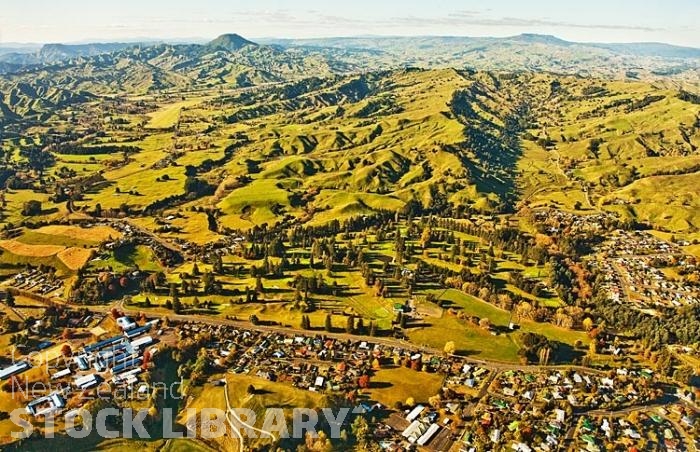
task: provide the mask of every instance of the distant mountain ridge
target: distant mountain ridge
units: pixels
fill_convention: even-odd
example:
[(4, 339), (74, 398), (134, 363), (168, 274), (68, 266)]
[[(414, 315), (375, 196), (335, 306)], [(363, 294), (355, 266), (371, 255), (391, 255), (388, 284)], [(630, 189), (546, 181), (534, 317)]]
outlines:
[(115, 43), (97, 43), (70, 45), (57, 43), (45, 44), (39, 51), (39, 57), (47, 61), (59, 61), (65, 59), (83, 56), (90, 56), (113, 52), (121, 50), (125, 48), (134, 46), (139, 44), (131, 43), (123, 43), (117, 42)]
[(700, 49), (653, 43), (621, 44), (590, 44), (569, 42), (550, 35), (525, 34), (504, 38), (435, 37), (390, 37), (378, 36), (307, 39), (270, 39), (254, 42), (234, 33), (228, 33), (202, 44), (133, 43), (47, 44), (33, 52), (0, 54), (0, 108), (3, 112), (0, 123), (17, 118), (39, 118), (56, 108), (89, 100), (102, 95), (139, 94), (186, 89), (207, 89), (217, 86), (233, 88), (293, 81), (312, 76), (323, 77), (396, 68), (447, 68), (492, 71), (531, 71), (622, 79), (666, 78), (700, 83)]
[(112, 43), (65, 44), (57, 43), (48, 43), (43, 45), (38, 51), (26, 52), (15, 51), (4, 54), (0, 54), (0, 62), (23, 65), (49, 64), (80, 57), (92, 56), (114, 52), (130, 47), (138, 45), (149, 45), (152, 43), (128, 43), (114, 42)]
[(358, 71), (361, 67), (302, 51), (281, 49), (275, 46), (259, 45), (236, 34), (225, 34), (205, 44), (126, 43), (65, 45), (45, 45), (37, 53), (16, 55), (8, 61), (0, 61), (0, 110), (5, 111), (0, 118), (0, 123), (21, 119), (40, 120), (57, 108), (94, 99), (96, 96), (122, 94), (142, 94), (163, 91), (176, 91), (186, 89), (204, 89), (216, 86), (242, 87), (287, 81), (311, 74), (322, 76)]
[(552, 35), (528, 33), (521, 34), (502, 38), (492, 37), (440, 36), (373, 36), (339, 37), (300, 39), (279, 39), (271, 38), (258, 40), (262, 43), (280, 45), (284, 47), (303, 46), (355, 48), (376, 48), (382, 46), (386, 48), (391, 48), (399, 44), (409, 45), (411, 42), (434, 47), (441, 43), (447, 43), (469, 47), (473, 46), (494, 45), (518, 42), (526, 44), (536, 44), (563, 47), (570, 47), (574, 46), (604, 49), (620, 54), (644, 56), (652, 56), (664, 58), (700, 58), (700, 48), (687, 47), (655, 42), (613, 43), (600, 43), (567, 41)]
[[(518, 43), (526, 45), (539, 45), (568, 48), (574, 46), (585, 48), (606, 50), (616, 54), (679, 59), (700, 59), (700, 48), (674, 45), (656, 42), (611, 43), (580, 42), (568, 41), (552, 35), (527, 33), (506, 37), (428, 36), (360, 36), (299, 39), (287, 38), (266, 38), (258, 40), (260, 44), (249, 40), (236, 33), (225, 33), (206, 43), (203, 47), (233, 52), (247, 46), (272, 45), (288, 48), (339, 48), (351, 50), (382, 50), (389, 52), (398, 47), (412, 50), (414, 55), (408, 57), (418, 57), (427, 50), (437, 48), (441, 45), (448, 44), (459, 47), (456, 51), (485, 51), (490, 46)], [(15, 64), (29, 64), (52, 63), (71, 58), (91, 56), (118, 51), (131, 47), (164, 44), (159, 40), (145, 40), (141, 42), (102, 42), (79, 44), (46, 43), (36, 52), (33, 44), (17, 44), (4, 48), (0, 44), (0, 62)], [(201, 46), (203, 44), (171, 44)], [(411, 47), (423, 47), (423, 52)]]
[(627, 53), (642, 56), (659, 56), (669, 58), (700, 58), (700, 49), (691, 47), (686, 47), (654, 42), (643, 42), (639, 43), (627, 43), (617, 44), (615, 43), (601, 44), (592, 43), (587, 45), (612, 50), (621, 53)]

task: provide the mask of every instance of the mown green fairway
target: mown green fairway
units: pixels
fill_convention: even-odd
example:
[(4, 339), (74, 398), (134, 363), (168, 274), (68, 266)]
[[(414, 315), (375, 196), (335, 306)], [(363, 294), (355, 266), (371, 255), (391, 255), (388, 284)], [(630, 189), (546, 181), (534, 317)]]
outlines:
[[(525, 332), (531, 332), (541, 334), (552, 340), (560, 341), (572, 346), (578, 339), (587, 344), (588, 339), (585, 333), (577, 331), (568, 330), (554, 326), (548, 323), (541, 323), (524, 320), (520, 322), (518, 330), (495, 336), (476, 325), (444, 313), (441, 318), (426, 318), (428, 326), (409, 331), (409, 336), (412, 341), (429, 345), (436, 348), (442, 348), (446, 342), (454, 340), (458, 353), (479, 358), (514, 362), (518, 360), (518, 335)], [(451, 289), (442, 294), (441, 299), (448, 300), (467, 315), (489, 319), (491, 324), (505, 330), (511, 320), (511, 314), (479, 299), (459, 291)], [(443, 291), (433, 291), (436, 295), (440, 295)]]
[(457, 354), (483, 359), (511, 362), (516, 362), (518, 347), (510, 337), (506, 335), (493, 336), (488, 332), (475, 325), (470, 325), (454, 317), (444, 317), (440, 318), (431, 318), (425, 320), (426, 327), (411, 328), (408, 332), (409, 339), (416, 344), (425, 345), (441, 350), (447, 342), (451, 341), (455, 343)]

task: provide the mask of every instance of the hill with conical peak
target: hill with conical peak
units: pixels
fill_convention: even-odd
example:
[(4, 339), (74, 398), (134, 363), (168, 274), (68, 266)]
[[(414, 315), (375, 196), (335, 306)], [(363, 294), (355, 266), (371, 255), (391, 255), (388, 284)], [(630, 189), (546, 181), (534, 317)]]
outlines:
[[(260, 46), (234, 34), (226, 34), (205, 45), (189, 44), (165, 44), (131, 45), (110, 52), (93, 55), (81, 55), (55, 62), (27, 66), (5, 65), (15, 70), (0, 77), (0, 92), (8, 94), (13, 90), (15, 85), (25, 83), (42, 89), (35, 92), (47, 92), (54, 88), (85, 93), (95, 96), (155, 93), (153, 92), (205, 89), (217, 86), (230, 88), (245, 87), (302, 78), (307, 74), (329, 75), (359, 70), (359, 66), (343, 63), (336, 64), (332, 58), (291, 49), (287, 50), (268, 46)], [(14, 112), (20, 117), (33, 117), (36, 109), (19, 109)], [(81, 97), (75, 97), (74, 102), (80, 101)], [(62, 48), (54, 47), (56, 53)]]
[(236, 51), (246, 46), (257, 46), (257, 44), (253, 42), (246, 39), (239, 35), (234, 33), (228, 34), (223, 34), (206, 44), (207, 47), (215, 49), (222, 49), (230, 52), (232, 51)]
[[(455, 36), (372, 36), (300, 39), (271, 38), (255, 43), (235, 33), (226, 33), (205, 44), (177, 44), (178, 50), (199, 55), (220, 52), (235, 53), (244, 49), (272, 47), (281, 54), (325, 61), (335, 73), (341, 73), (350, 68), (361, 70), (375, 70), (393, 67), (416, 66), (428, 68), (455, 67), (468, 67), (480, 70), (531, 70), (621, 78), (651, 78), (670, 77), (697, 81), (700, 64), (700, 49), (651, 42), (631, 43), (593, 43), (566, 41), (555, 36), (526, 33), (502, 38)], [(162, 47), (160, 43), (103, 43), (70, 45), (48, 44), (36, 53), (16, 51), (0, 55), (0, 63), (12, 63), (13, 67), (0, 64), (0, 70), (7, 71), (15, 67), (51, 64), (70, 59), (120, 51), (132, 47)]]

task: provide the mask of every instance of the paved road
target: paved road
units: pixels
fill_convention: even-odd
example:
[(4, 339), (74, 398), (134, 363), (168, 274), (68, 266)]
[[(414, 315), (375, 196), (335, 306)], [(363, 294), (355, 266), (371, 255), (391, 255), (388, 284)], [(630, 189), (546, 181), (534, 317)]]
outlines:
[[(198, 314), (178, 314), (170, 313), (163, 315), (157, 315), (143, 310), (130, 307), (125, 304), (123, 299), (109, 305), (73, 305), (57, 297), (51, 300), (56, 304), (68, 306), (75, 309), (86, 309), (92, 313), (109, 314), (113, 308), (125, 314), (135, 316), (143, 313), (150, 318), (156, 318), (167, 317), (170, 321), (183, 322), (197, 322), (210, 325), (221, 326), (231, 326), (236, 328), (287, 335), (292, 334), (311, 337), (321, 336), (338, 340), (349, 341), (364, 340), (371, 344), (377, 344), (389, 347), (399, 348), (416, 352), (435, 355), (445, 355), (441, 349), (417, 345), (404, 340), (385, 337), (375, 337), (344, 333), (330, 332), (323, 330), (305, 330), (289, 326), (271, 325), (252, 325), (249, 321), (220, 318)], [(575, 365), (524, 365), (516, 363), (479, 359), (456, 355), (452, 355), (467, 363), (474, 364), (492, 370), (512, 370), (535, 371), (544, 369), (579, 370), (583, 372), (598, 374), (604, 374), (608, 372)]]
[[(212, 317), (207, 315), (177, 314), (167, 314), (166, 317), (170, 320), (181, 322), (195, 321), (203, 324), (232, 326), (237, 328), (274, 333), (285, 335), (292, 334), (313, 337), (321, 335), (328, 338), (346, 341), (366, 340), (368, 343), (400, 348), (416, 352), (435, 355), (445, 355), (442, 350), (425, 346), (416, 345), (404, 340), (382, 337), (375, 337), (344, 333), (327, 332), (323, 330), (305, 330), (293, 327), (265, 325), (253, 325), (247, 321)], [(452, 355), (466, 362), (490, 369), (497, 370), (512, 370), (535, 371), (545, 369), (571, 369), (589, 373), (604, 374), (608, 372), (580, 366), (570, 365), (525, 365), (514, 363), (472, 358), (459, 355)], [(114, 308), (126, 314), (137, 315), (145, 311), (128, 307), (121, 300), (112, 305), (98, 306), (83, 306), (92, 312), (108, 313)], [(149, 316), (154, 318), (159, 316)]]
[(613, 269), (617, 274), (617, 279), (619, 280), (627, 302), (631, 302), (632, 299), (627, 278), (625, 277), (622, 269), (616, 261), (612, 259), (611, 264)]

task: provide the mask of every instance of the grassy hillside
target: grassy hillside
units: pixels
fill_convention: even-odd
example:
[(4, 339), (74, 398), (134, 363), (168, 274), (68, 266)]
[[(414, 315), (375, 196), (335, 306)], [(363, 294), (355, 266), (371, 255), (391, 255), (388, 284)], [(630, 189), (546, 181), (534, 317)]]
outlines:
[(665, 230), (692, 232), (700, 228), (700, 218), (697, 213), (700, 128), (698, 105), (679, 98), (675, 89), (638, 82), (607, 82), (599, 80), (560, 79), (558, 84), (538, 107), (538, 123), (528, 131), (529, 140), (525, 139), (525, 156), (519, 164), (522, 176), (524, 198), (531, 206), (548, 205), (574, 210), (612, 210), (627, 218), (643, 221)]
[[(73, 208), (86, 213), (99, 207), (146, 218), (157, 209), (179, 214), (168, 234), (202, 243), (207, 232), (195, 233), (192, 226), (206, 220), (201, 209), (211, 211), (220, 227), (238, 229), (290, 220), (320, 224), (383, 210), (396, 211), (419, 205), (438, 212), (448, 207), (476, 212), (516, 211), (522, 207), (550, 206), (577, 211), (614, 210), (627, 219), (646, 222), (662, 230), (692, 233), (700, 227), (697, 206), (700, 133), (699, 106), (682, 97), (673, 85), (615, 81), (532, 73), (498, 74), (465, 71), (409, 69), (324, 78), (314, 77), (284, 84), (224, 92), (217, 90), (172, 95), (145, 95), (60, 109), (42, 125), (31, 126), (20, 138), (7, 138), (3, 143), (6, 155), (21, 166), (27, 164), (29, 148), (40, 146), (50, 152), (47, 183), (67, 178), (99, 178), (84, 188)], [(56, 219), (71, 215), (65, 203), (41, 191), (36, 181), (5, 193), (4, 217), (13, 224), (23, 221), (22, 206), (31, 198), (43, 202), (40, 219)], [(153, 222), (144, 222), (150, 229), (158, 226)]]

